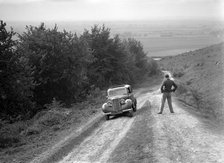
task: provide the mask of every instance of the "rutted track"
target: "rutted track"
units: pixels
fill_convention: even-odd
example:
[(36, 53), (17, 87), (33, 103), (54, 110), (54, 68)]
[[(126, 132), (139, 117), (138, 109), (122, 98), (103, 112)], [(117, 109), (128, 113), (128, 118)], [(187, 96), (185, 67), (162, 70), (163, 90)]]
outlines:
[(54, 147), (48, 152), (37, 158), (33, 162), (49, 163), (53, 162), (68, 163), (88, 163), (92, 162), (103, 163), (109, 163), (120, 162), (124, 163), (135, 162), (137, 163), (142, 162), (148, 163), (152, 162), (159, 163), (196, 163), (200, 162), (213, 163), (224, 163), (224, 134), (223, 130), (210, 120), (198, 115), (197, 113), (187, 106), (180, 105), (175, 99), (173, 103), (175, 114), (170, 114), (167, 104), (162, 115), (156, 114), (159, 110), (161, 99), (161, 94), (157, 85), (150, 90), (140, 89), (136, 92), (138, 104), (137, 111), (132, 118), (124, 115), (113, 118), (107, 122), (102, 114), (89, 123), (73, 136), (71, 135), (65, 140)]
[[(125, 136), (135, 120), (135, 116), (131, 118), (125, 115), (118, 116), (113, 118), (108, 121), (106, 121), (102, 113), (96, 117), (82, 128), (65, 138), (60, 142), (54, 146), (49, 150), (45, 152), (33, 160), (32, 163), (48, 163), (59, 162), (63, 163), (72, 162), (106, 162), (109, 158), (110, 155), (119, 143), (121, 139)], [(141, 89), (136, 92), (138, 104), (138, 112), (142, 107), (147, 100), (148, 97), (147, 94), (141, 94)]]
[[(122, 116), (123, 115), (116, 117), (115, 118), (108, 121), (103, 122), (99, 127), (78, 146), (78, 148), (74, 148), (74, 150), (61, 160), (60, 163), (64, 163), (85, 162), (107, 162), (111, 154), (117, 146), (119, 143), (125, 136), (135, 121), (136, 117), (135, 116), (131, 118), (128, 117), (124, 115)], [(139, 111), (141, 108), (144, 104), (148, 96), (140, 95), (137, 100), (138, 100), (138, 105)]]

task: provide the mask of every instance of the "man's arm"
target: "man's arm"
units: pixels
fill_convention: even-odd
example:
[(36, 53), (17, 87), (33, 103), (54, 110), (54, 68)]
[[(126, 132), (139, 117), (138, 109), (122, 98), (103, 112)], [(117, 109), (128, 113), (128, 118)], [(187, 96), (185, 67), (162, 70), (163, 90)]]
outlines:
[(165, 81), (164, 81), (161, 86), (161, 87), (160, 89), (162, 94), (164, 91), (164, 85)]
[(173, 82), (173, 86), (174, 86), (173, 92), (175, 92), (177, 88), (177, 84), (176, 86), (175, 82)]

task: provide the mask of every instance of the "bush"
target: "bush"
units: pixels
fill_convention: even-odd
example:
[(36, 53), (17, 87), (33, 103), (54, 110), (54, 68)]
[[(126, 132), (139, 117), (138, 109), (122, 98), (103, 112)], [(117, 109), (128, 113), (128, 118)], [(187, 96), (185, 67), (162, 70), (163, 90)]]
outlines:
[(89, 93), (89, 95), (87, 97), (87, 101), (89, 101), (89, 103), (94, 104), (98, 102), (102, 101), (102, 99), (105, 99), (106, 95), (105, 91), (103, 91), (98, 88), (93, 88)]
[(60, 124), (64, 117), (60, 114), (49, 112), (51, 113), (48, 113), (43, 117), (39, 120), (39, 124), (42, 125), (49, 127), (53, 127), (52, 126)]
[(39, 116), (38, 120), (35, 116), (35, 120), (34, 123), (29, 126), (23, 133), (23, 134), (28, 135), (32, 135), (39, 134), (41, 132), (45, 130), (49, 130), (51, 127), (54, 131), (55, 126), (61, 125), (60, 124), (63, 122), (64, 118), (68, 115), (66, 115), (61, 112), (57, 111), (50, 110), (46, 112), (40, 116)]
[(34, 99), (38, 104), (43, 105), (50, 102), (54, 97), (62, 101), (68, 105), (76, 101), (81, 96), (83, 91), (88, 83), (87, 74), (87, 68), (92, 59), (91, 54), (85, 40), (81, 39), (75, 34), (70, 33), (64, 30), (63, 32), (58, 31), (57, 26), (52, 29), (47, 29), (43, 22), (39, 27), (35, 27), (31, 26), (27, 27), (27, 31), (20, 35), (20, 43), (18, 48), (21, 55), (27, 60), (29, 65), (34, 68), (33, 72), (32, 74), (37, 85), (34, 90)]
[(155, 75), (160, 73), (160, 69), (158, 63), (153, 59), (148, 59), (147, 66), (148, 75), (151, 76)]
[(179, 78), (183, 76), (184, 74), (184, 72), (182, 71), (176, 71), (178, 72), (173, 72), (173, 77)]
[(32, 100), (33, 93), (32, 91), (35, 85), (33, 82), (33, 79), (30, 74), (32, 70), (26, 63), (26, 62), (18, 53), (17, 48), (17, 41), (12, 39), (15, 35), (12, 29), (9, 31), (6, 30), (6, 23), (0, 20), (0, 79), (0, 112), (1, 118), (10, 120), (12, 122), (18, 120), (24, 119), (25, 118), (29, 118), (35, 108), (35, 104)]
[(182, 83), (178, 82), (177, 84), (178, 88), (176, 92), (178, 94), (184, 94), (188, 92), (189, 88), (187, 86), (186, 87), (184, 83)]
[(31, 126), (33, 127), (29, 127), (24, 133), (26, 136), (35, 135), (40, 133), (41, 132), (41, 128), (36, 126)]
[(176, 92), (177, 96), (178, 94), (179, 99), (183, 100), (183, 101), (189, 105), (196, 107), (194, 108), (200, 109), (200, 106), (202, 102), (201, 100), (202, 98), (200, 93), (191, 87), (186, 85), (185, 84), (178, 81), (177, 83), (178, 87), (177, 91)]
[(192, 81), (190, 80), (186, 82), (187, 85), (191, 85)]
[(45, 106), (47, 109), (52, 111), (53, 109), (55, 111), (61, 109), (64, 105), (61, 101), (57, 101), (55, 97), (54, 97), (51, 103), (49, 104), (45, 104)]
[(0, 148), (4, 148), (2, 149), (7, 148), (13, 146), (19, 143), (20, 141), (21, 140), (17, 137), (0, 137)]

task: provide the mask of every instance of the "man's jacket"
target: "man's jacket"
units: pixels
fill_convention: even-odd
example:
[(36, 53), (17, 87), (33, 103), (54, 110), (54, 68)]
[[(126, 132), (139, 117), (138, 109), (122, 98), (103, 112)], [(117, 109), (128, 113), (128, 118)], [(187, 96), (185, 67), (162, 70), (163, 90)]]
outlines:
[[(175, 92), (177, 88), (177, 86), (174, 82), (173, 80), (167, 79), (163, 82), (163, 83), (161, 87), (161, 91), (162, 93), (165, 92), (169, 92), (167, 93), (174, 92)], [(172, 85), (174, 88), (175, 89), (172, 89)]]

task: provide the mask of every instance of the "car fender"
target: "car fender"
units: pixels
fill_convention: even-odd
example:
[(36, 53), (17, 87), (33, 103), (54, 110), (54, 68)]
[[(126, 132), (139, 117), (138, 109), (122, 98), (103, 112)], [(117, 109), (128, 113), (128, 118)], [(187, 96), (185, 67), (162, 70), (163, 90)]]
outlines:
[(132, 106), (132, 100), (131, 99), (127, 99), (126, 98), (125, 103), (126, 104), (122, 105), (122, 110), (125, 109), (131, 108)]

